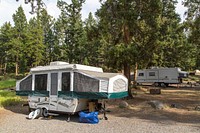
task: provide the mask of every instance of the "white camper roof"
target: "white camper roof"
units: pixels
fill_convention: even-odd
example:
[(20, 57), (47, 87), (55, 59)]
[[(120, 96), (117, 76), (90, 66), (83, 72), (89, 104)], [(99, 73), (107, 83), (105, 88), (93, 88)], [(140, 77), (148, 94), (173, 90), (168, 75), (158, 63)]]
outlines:
[(88, 71), (84, 70), (80, 70), (79, 72), (89, 75), (92, 77), (96, 78), (103, 79), (107, 80), (111, 78), (119, 75), (123, 76), (123, 74), (117, 73), (107, 73), (103, 72), (105, 73), (100, 72)]
[(47, 71), (62, 70), (84, 70), (98, 72), (103, 72), (103, 69), (98, 67), (89, 66), (77, 64), (70, 64), (66, 62), (61, 62), (57, 61), (55, 62), (51, 62), (50, 65), (46, 66), (40, 66), (33, 68), (32, 67), (30, 71), (33, 72), (38, 72)]

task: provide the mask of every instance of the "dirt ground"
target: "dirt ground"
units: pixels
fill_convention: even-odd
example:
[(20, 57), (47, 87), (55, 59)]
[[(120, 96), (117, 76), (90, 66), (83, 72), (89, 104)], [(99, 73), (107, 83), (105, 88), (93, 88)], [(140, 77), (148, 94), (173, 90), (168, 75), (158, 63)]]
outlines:
[[(115, 100), (110, 100), (106, 101), (106, 106), (108, 111), (108, 120), (110, 117), (110, 122), (115, 119), (121, 118), (131, 122), (136, 121), (146, 121), (150, 123), (154, 122), (155, 123), (163, 124), (174, 125), (174, 123), (184, 126), (185, 124), (194, 126), (200, 128), (200, 110), (196, 110), (195, 108), (200, 105), (200, 86), (191, 87), (189, 86), (181, 86), (178, 88), (175, 86), (165, 88), (161, 88), (161, 94), (150, 94), (149, 90), (156, 87), (148, 86), (143, 86), (138, 89), (133, 89), (134, 97), (133, 99), (127, 99), (127, 98)], [(27, 107), (23, 107), (20, 105), (17, 106), (0, 108), (0, 126), (4, 119), (11, 115), (14, 116), (18, 114), (24, 114), (20, 117), (28, 116), (28, 111)], [(152, 108), (148, 103), (152, 100), (158, 100), (164, 104), (164, 109), (159, 110)], [(121, 101), (125, 101), (129, 104), (129, 108), (122, 108), (118, 106)]]
[[(150, 89), (159, 89), (159, 87), (145, 86), (143, 86), (138, 89), (134, 89), (133, 91), (135, 95), (133, 99), (123, 99), (129, 104), (129, 108), (119, 108), (118, 104), (122, 101), (120, 100), (116, 100), (108, 101), (108, 109), (111, 110), (112, 114), (117, 116), (134, 117), (145, 119), (154, 120), (158, 119), (162, 120), (166, 119), (178, 122), (195, 124), (196, 123), (200, 124), (200, 110), (195, 109), (198, 105), (200, 108), (200, 86), (191, 87), (189, 86), (180, 86), (178, 89), (177, 86), (173, 86), (165, 88), (160, 88), (161, 90), (161, 94), (150, 94)], [(160, 110), (155, 109), (151, 107), (148, 103), (153, 100), (156, 100), (164, 104), (164, 109)]]

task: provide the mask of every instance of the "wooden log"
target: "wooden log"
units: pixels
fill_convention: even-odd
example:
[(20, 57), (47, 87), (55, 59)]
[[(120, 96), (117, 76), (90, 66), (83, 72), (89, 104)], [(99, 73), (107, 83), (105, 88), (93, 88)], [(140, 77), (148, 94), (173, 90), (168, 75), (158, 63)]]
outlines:
[(161, 89), (159, 88), (152, 88), (154, 89), (150, 89), (150, 94), (161, 94)]

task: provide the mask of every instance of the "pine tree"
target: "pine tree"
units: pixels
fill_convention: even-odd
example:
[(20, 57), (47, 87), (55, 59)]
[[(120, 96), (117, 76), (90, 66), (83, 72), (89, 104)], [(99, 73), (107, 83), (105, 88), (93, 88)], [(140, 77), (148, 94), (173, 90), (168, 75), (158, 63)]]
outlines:
[(65, 40), (64, 45), (67, 55), (66, 60), (68, 60), (70, 64), (71, 63), (78, 63), (83, 64), (85, 59), (84, 49), (84, 45), (86, 42), (86, 35), (83, 28), (83, 23), (81, 19), (81, 14), (82, 4), (86, 1), (84, 0), (74, 0), (70, 1), (73, 3), (69, 4), (61, 0), (59, 0), (57, 4), (61, 11), (61, 17), (63, 18), (60, 18), (65, 27), (64, 32)]
[(33, 18), (29, 20), (28, 30), (29, 32), (28, 31), (28, 36), (26, 46), (26, 56), (28, 60), (28, 66), (32, 67), (36, 66), (41, 65), (43, 60), (45, 57), (44, 58), (44, 53), (45, 45), (43, 43), (44, 38), (43, 35), (43, 30), (41, 26), (41, 25), (38, 24), (38, 20), (35, 18)]
[(1, 26), (0, 31), (0, 68), (1, 68), (3, 73), (6, 74), (7, 70), (7, 65), (10, 59), (10, 56), (8, 52), (10, 48), (9, 45), (10, 47), (10, 43), (12, 38), (12, 34), (13, 28), (10, 23), (11, 22), (6, 22), (2, 25), (4, 26)]
[(54, 37), (53, 29), (54, 21), (56, 21), (52, 19), (53, 17), (49, 15), (45, 9), (44, 8), (41, 12), (41, 23), (43, 31), (43, 43), (45, 46), (44, 57), (46, 58), (43, 58), (44, 62), (43, 60), (44, 64), (48, 65), (46, 64), (49, 64), (52, 60), (53, 62), (53, 55), (55, 42)]
[[(9, 53), (12, 57), (13, 56), (15, 64), (15, 74), (18, 75), (19, 70), (18, 70), (20, 66), (19, 65), (21, 59), (22, 61), (23, 54), (24, 48), (23, 50), (26, 41), (27, 25), (27, 20), (25, 15), (24, 12), (23, 8), (20, 6), (16, 12), (17, 13), (13, 14), (13, 19), (14, 23), (13, 34), (10, 45), (11, 49), (10, 47)], [(23, 60), (25, 60), (24, 57)]]
[[(161, 23), (160, 30), (159, 43), (159, 47), (154, 55), (154, 60), (148, 65), (151, 66), (171, 67), (180, 67), (185, 68), (185, 67), (187, 63), (187, 67), (192, 62), (186, 62), (190, 60), (192, 61), (192, 57), (191, 55), (192, 51), (192, 47), (191, 46), (187, 41), (186, 35), (184, 33), (184, 26), (181, 22), (180, 16), (176, 13), (175, 5), (177, 4), (177, 0), (163, 0), (162, 3), (162, 10)], [(182, 58), (184, 53), (184, 55), (188, 55), (184, 57), (186, 58)]]
[(85, 51), (85, 61), (87, 61), (83, 64), (89, 64), (93, 66), (97, 66), (101, 65), (99, 63), (101, 59), (100, 54), (100, 46), (99, 31), (98, 27), (97, 22), (94, 18), (91, 12), (90, 12), (87, 19), (86, 19), (84, 23), (85, 23), (85, 24), (84, 28), (87, 36), (87, 42), (86, 42), (84, 47), (87, 48), (83, 51)]
[[(123, 66), (125, 76), (129, 79), (130, 84), (130, 74), (131, 66), (137, 66), (137, 64), (144, 64), (144, 62), (149, 62), (153, 57), (153, 52), (156, 47), (158, 34), (159, 23), (159, 19), (161, 11), (161, 5), (160, 0), (149, 1), (143, 0), (137, 1), (139, 0), (131, 0), (133, 1), (125, 0), (110, 0), (102, 3), (101, 9), (98, 10), (97, 14), (100, 20), (100, 28), (102, 29), (102, 33), (103, 39), (106, 45), (107, 45), (104, 50), (107, 51), (107, 58), (110, 66), (119, 69)], [(129, 90), (129, 94), (131, 97), (131, 93)]]
[(200, 39), (199, 40), (200, 32), (200, 1), (196, 0), (184, 0), (183, 2), (185, 7), (189, 8), (188, 9), (186, 13), (185, 13), (187, 17), (185, 22), (188, 30), (187, 29), (188, 39), (191, 44), (193, 44), (193, 46), (196, 50), (196, 53), (194, 54), (196, 58), (196, 69), (200, 69)]

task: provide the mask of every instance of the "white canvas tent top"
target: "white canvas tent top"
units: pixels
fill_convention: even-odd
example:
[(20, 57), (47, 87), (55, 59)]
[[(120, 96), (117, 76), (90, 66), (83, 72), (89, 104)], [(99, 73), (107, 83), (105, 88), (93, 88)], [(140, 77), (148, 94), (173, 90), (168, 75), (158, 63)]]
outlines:
[(83, 65), (77, 64), (69, 64), (65, 62), (53, 62), (47, 66), (41, 66), (30, 69), (30, 73), (32, 73), (20, 81), (17, 82), (16, 89), (17, 95), (25, 96), (29, 95), (44, 96), (56, 95), (59, 97), (71, 97), (75, 98), (94, 99), (101, 99), (120, 98), (128, 96), (128, 82), (127, 78), (123, 75), (118, 73), (104, 73), (102, 68)]

